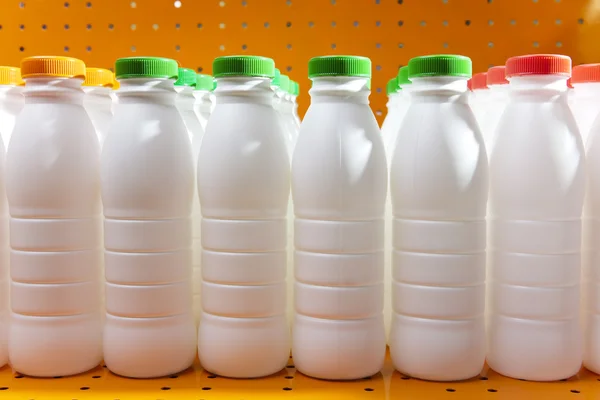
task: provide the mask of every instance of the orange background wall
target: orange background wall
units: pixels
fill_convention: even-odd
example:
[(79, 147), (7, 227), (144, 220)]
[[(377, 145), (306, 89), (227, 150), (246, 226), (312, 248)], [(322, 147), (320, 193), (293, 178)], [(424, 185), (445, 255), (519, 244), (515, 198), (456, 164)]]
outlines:
[(597, 23), (600, 0), (178, 0), (0, 0), (0, 65), (18, 65), (21, 57), (41, 54), (66, 55), (83, 59), (88, 66), (111, 68), (117, 57), (141, 55), (158, 55), (177, 59), (184, 66), (211, 74), (213, 58), (231, 54), (258, 54), (274, 58), (278, 67), (301, 84), (300, 108), (303, 113), (308, 104), (307, 60), (313, 56), (328, 54), (356, 54), (370, 57), (373, 61), (372, 106), (380, 122), (385, 114), (385, 84), (412, 56), (433, 53), (459, 53), (472, 57), (476, 73), (492, 65), (503, 64), (507, 56), (536, 52), (555, 52), (571, 55), (575, 64), (600, 61), (600, 27)]

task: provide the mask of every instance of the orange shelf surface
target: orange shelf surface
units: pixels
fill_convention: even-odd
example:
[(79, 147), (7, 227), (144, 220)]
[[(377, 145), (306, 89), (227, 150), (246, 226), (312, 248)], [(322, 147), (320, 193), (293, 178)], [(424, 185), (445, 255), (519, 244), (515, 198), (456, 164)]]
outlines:
[(0, 65), (17, 65), (24, 56), (47, 54), (72, 56), (83, 59), (88, 66), (110, 68), (118, 57), (141, 55), (158, 55), (177, 59), (182, 66), (211, 74), (212, 60), (217, 56), (244, 53), (274, 57), (279, 68), (301, 84), (300, 111), (304, 112), (308, 104), (307, 61), (314, 56), (328, 54), (356, 54), (370, 57), (373, 62), (372, 106), (380, 123), (385, 114), (385, 83), (413, 56), (435, 53), (459, 53), (472, 57), (476, 73), (505, 62), (508, 56), (530, 53), (563, 53), (571, 56), (575, 64), (600, 61), (600, 48), (596, 43), (600, 33), (600, 2), (596, 0), (1, 0), (0, 5)]
[(296, 371), (291, 358), (286, 369), (275, 375), (266, 378), (246, 380), (217, 377), (203, 370), (198, 363), (191, 368), (179, 374), (159, 379), (128, 379), (114, 375), (101, 365), (90, 372), (76, 376), (51, 379), (32, 378), (13, 373), (9, 366), (0, 370), (0, 399), (13, 400), (83, 400), (88, 399), (117, 400), (365, 400), (498, 399), (522, 400), (529, 399), (551, 400), (570, 399), (600, 399), (600, 377), (584, 369), (576, 376), (564, 381), (547, 383), (528, 382), (507, 378), (499, 375), (486, 367), (478, 378), (460, 382), (430, 382), (409, 378), (393, 370), (389, 356), (381, 373), (363, 380), (346, 382), (330, 382), (309, 378)]

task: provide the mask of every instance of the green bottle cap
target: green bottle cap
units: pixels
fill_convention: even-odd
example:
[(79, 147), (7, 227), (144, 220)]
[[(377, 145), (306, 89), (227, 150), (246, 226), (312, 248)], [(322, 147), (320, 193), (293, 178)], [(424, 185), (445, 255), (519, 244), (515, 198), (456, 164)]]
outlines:
[(213, 90), (214, 82), (213, 77), (209, 75), (203, 74), (196, 74), (196, 87), (195, 85), (196, 90), (212, 91)]
[(274, 71), (274, 75), (271, 82), (271, 86), (278, 87), (280, 86), (281, 74), (280, 70), (277, 68), (275, 68)]
[(395, 93), (399, 90), (397, 77), (393, 77), (395, 78), (390, 79), (387, 84), (386, 87), (386, 92), (388, 96)]
[(313, 58), (309, 61), (308, 68), (308, 77), (312, 79), (312, 78), (328, 76), (348, 76), (370, 78), (371, 76), (371, 61), (369, 58), (357, 56), (322, 56)]
[(407, 85), (411, 83), (408, 77), (409, 72), (409, 68), (408, 66), (404, 66), (399, 69), (399, 71), (397, 77), (397, 81), (399, 86)]
[(291, 81), (290, 92), (290, 94), (294, 96), (298, 96), (299, 94), (299, 83), (295, 81)]
[(194, 70), (185, 68), (178, 68), (178, 78), (176, 82), (175, 81), (175, 86), (179, 86), (194, 87), (196, 86), (196, 74)]
[(117, 59), (115, 66), (115, 75), (117, 79), (142, 78), (154, 78), (177, 79), (178, 75), (178, 66), (177, 61), (168, 58), (152, 57), (130, 57)]
[(423, 77), (446, 76), (450, 76), (470, 78), (472, 74), (472, 64), (471, 59), (465, 56), (457, 55), (430, 55), (412, 58), (408, 63), (409, 73), (409, 79)]
[(274, 75), (274, 61), (269, 58), (257, 56), (226, 56), (216, 58), (213, 62), (213, 74), (214, 78), (243, 76), (250, 77), (259, 77), (272, 78)]
[(217, 83), (216, 79), (213, 78), (213, 82), (212, 91), (214, 91), (217, 87)]
[(279, 86), (280, 90), (285, 92), (289, 92), (290, 84), (290, 79), (287, 75), (283, 75), (283, 73), (280, 77)]

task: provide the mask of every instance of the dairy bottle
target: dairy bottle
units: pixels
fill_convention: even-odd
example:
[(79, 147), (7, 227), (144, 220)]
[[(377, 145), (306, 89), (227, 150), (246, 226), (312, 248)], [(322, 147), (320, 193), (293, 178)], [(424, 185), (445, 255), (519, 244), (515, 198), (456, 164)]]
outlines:
[(600, 64), (586, 64), (573, 67), (571, 82), (573, 89), (568, 91), (572, 93), (571, 108), (579, 129), (585, 147), (586, 146), (590, 131), (596, 118), (600, 112)]
[(19, 68), (6, 66), (0, 66), (0, 134), (4, 143), (5, 150), (7, 149), (10, 137), (13, 130), (16, 118), (22, 108), (24, 103), (23, 92), (23, 81), (22, 81)]
[(487, 72), (474, 74), (471, 79), (471, 83), (470, 87), (471, 91), (469, 98), (470, 105), (480, 127), (484, 116), (487, 111), (489, 105), (490, 93), (487, 83)]
[(381, 129), (382, 138), (385, 146), (386, 156), (388, 148), (387, 143), (392, 141), (390, 137), (394, 135), (394, 130), (398, 129), (400, 125), (398, 115), (398, 101), (401, 95), (400, 94), (401, 90), (398, 85), (398, 78), (396, 76), (390, 79), (386, 85), (386, 91), (388, 98), (386, 105), (387, 109), (387, 113), (382, 124)]
[(11, 320), (9, 330), (9, 358), (13, 368), (23, 374), (42, 377), (71, 375), (84, 372), (98, 365), (102, 358), (102, 332), (100, 302), (100, 216), (99, 147), (94, 128), (83, 106), (84, 94), (81, 87), (85, 77), (85, 66), (83, 62), (72, 57), (27, 57), (21, 61), (21, 73), (26, 82), (24, 94), (25, 104), (17, 119), (6, 157), (6, 186), (10, 215)]
[[(204, 133), (204, 129), (202, 123), (194, 109), (197, 99), (201, 101), (196, 94), (199, 90), (195, 90), (198, 79), (197, 75), (194, 70), (183, 68), (179, 68), (179, 74), (178, 79), (175, 83), (175, 90), (177, 91), (176, 104), (179, 111), (182, 117), (192, 144), (192, 149), (194, 164), (194, 178), (198, 159), (198, 155), (202, 138)], [(194, 187), (192, 209), (192, 271), (193, 293), (193, 312), (196, 324), (199, 322), (201, 306), (201, 215), (200, 205), (197, 193), (195, 179), (194, 180)], [(206, 106), (202, 104), (201, 111), (206, 114)], [(212, 77), (210, 77), (210, 84), (212, 88)]]
[(213, 105), (212, 93), (214, 86), (214, 81), (212, 76), (204, 74), (197, 74), (195, 88), (193, 92), (196, 101), (194, 105), (194, 109), (204, 131), (206, 129), (206, 125), (212, 111)]
[(279, 122), (281, 125), (284, 138), (289, 157), (291, 159), (293, 148), (294, 139), (292, 131), (289, 129), (289, 125), (284, 116), (282, 103), (285, 90), (286, 92), (289, 85), (289, 79), (286, 75), (282, 75), (279, 69), (275, 68), (274, 76), (271, 82), (271, 87), (273, 91), (273, 107), (277, 113)]
[(300, 91), (299, 87), (299, 83), (295, 81), (291, 81), (290, 86), (290, 100), (292, 104), (292, 114), (295, 127), (296, 135), (296, 141), (297, 139), (297, 135), (299, 132), (301, 121), (298, 114), (298, 107), (297, 98), (299, 95)]
[(194, 182), (193, 158), (190, 139), (183, 120), (176, 107), (176, 94), (174, 82), (178, 75), (177, 61), (149, 56), (117, 59), (115, 67), (115, 74), (121, 85), (117, 95), (119, 99), (109, 134), (103, 148), (101, 163), (102, 196), (105, 220), (104, 229), (106, 282), (106, 319), (104, 331), (104, 361), (112, 372), (126, 377), (147, 378), (170, 375), (188, 368), (195, 358), (196, 331), (192, 310), (192, 228), (191, 217)]
[[(395, 145), (398, 135), (400, 129), (407, 111), (410, 104), (410, 94), (409, 87), (411, 82), (408, 78), (408, 66), (404, 66), (399, 69), (396, 79), (398, 87), (394, 108), (395, 117), (391, 123), (389, 129), (390, 130), (383, 135), (384, 144), (386, 151), (388, 166), (391, 162), (391, 155), (393, 154)], [(383, 133), (383, 126), (382, 128), (382, 135)]]
[(101, 148), (108, 132), (113, 115), (111, 94), (114, 81), (114, 75), (110, 70), (99, 68), (86, 68), (86, 77), (83, 84), (84, 98), (84, 107), (90, 118), (94, 126)]
[(382, 368), (386, 349), (383, 313), (384, 286), (384, 208), (387, 186), (387, 174), (384, 148), (377, 122), (369, 106), (371, 62), (368, 58), (349, 56), (326, 56), (310, 59), (308, 69), (313, 85), (310, 91), (311, 103), (303, 121), (292, 164), (292, 188), (295, 216), (295, 320), (293, 330), (293, 355), (296, 368), (304, 374), (321, 379), (348, 380), (371, 376)]
[(509, 83), (505, 76), (505, 66), (494, 66), (489, 69), (487, 73), (487, 85), (489, 89), (489, 96), (487, 109), (482, 118), (480, 127), (482, 132), (488, 155), (488, 160), (493, 145), (496, 128), (508, 101)]
[(8, 283), (9, 273), (9, 251), (8, 210), (5, 191), (4, 180), (5, 180), (4, 167), (5, 158), (4, 147), (0, 140), (0, 369), (8, 362), (8, 343), (9, 311), (9, 287)]
[(527, 55), (507, 59), (506, 76), (509, 81), (509, 101), (497, 127), (496, 138), (490, 162), (490, 205), (489, 209), (491, 302), (489, 345), (487, 361), (491, 368), (504, 375), (525, 380), (549, 381), (567, 378), (579, 372), (582, 361), (582, 342), (580, 324), (581, 217), (585, 188), (584, 150), (575, 121), (567, 103), (566, 82), (571, 72), (570, 57), (558, 55)]
[(289, 332), (286, 316), (286, 215), (289, 193), (289, 161), (280, 118), (272, 106), (273, 94), (270, 81), (274, 75), (274, 61), (268, 58), (253, 56), (230, 56), (216, 58), (213, 63), (213, 73), (218, 83), (215, 92), (217, 103), (209, 121), (200, 149), (197, 175), (199, 195), (202, 209), (202, 311), (198, 339), (198, 349), (200, 361), (204, 368), (212, 373), (232, 378), (250, 378), (270, 375), (281, 370), (285, 366), (289, 356)]
[(399, 134), (391, 165), (390, 182), (393, 211), (393, 315), (389, 345), (394, 367), (402, 373), (422, 379), (444, 381), (463, 380), (478, 375), (485, 361), (485, 290), (486, 210), (488, 183), (487, 159), (482, 137), (473, 114), (467, 102), (467, 80), (471, 74), (471, 59), (457, 55), (434, 55), (412, 58), (408, 65), (411, 83), (411, 102)]
[(281, 103), (281, 112), (283, 116), (286, 126), (286, 128), (290, 134), (292, 153), (295, 146), (297, 139), (299, 128), (295, 119), (294, 110), (295, 106), (292, 97), (294, 92), (293, 81), (290, 80), (289, 77), (282, 75), (282, 80), (285, 78), (287, 81), (287, 86), (282, 96)]

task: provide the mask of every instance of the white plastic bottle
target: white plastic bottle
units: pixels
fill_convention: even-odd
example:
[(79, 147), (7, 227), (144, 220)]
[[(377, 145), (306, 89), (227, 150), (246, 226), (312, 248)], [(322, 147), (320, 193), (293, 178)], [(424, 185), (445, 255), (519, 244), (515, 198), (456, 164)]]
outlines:
[(295, 143), (293, 132), (289, 128), (289, 124), (285, 117), (284, 112), (283, 99), (289, 85), (289, 77), (282, 74), (276, 67), (274, 76), (271, 82), (271, 87), (273, 91), (273, 107), (277, 113), (279, 122), (281, 126), (281, 130), (285, 140), (290, 160), (293, 150), (294, 141)]
[[(292, 80), (290, 83), (290, 100), (292, 103), (292, 113), (296, 131), (296, 136), (299, 132), (301, 122), (300, 118), (298, 114), (298, 106), (297, 99), (300, 93), (300, 88), (298, 82)], [(296, 139), (297, 141), (297, 136)]]
[(85, 95), (83, 104), (94, 126), (101, 148), (103, 144), (109, 129), (113, 114), (112, 105), (113, 101), (111, 95), (113, 91), (114, 75), (110, 70), (99, 68), (86, 68), (86, 78), (83, 84), (83, 88)]
[(304, 119), (292, 162), (292, 188), (295, 216), (295, 320), (293, 330), (293, 355), (296, 368), (304, 374), (321, 379), (347, 380), (369, 377), (382, 369), (386, 347), (383, 315), (384, 237), (384, 208), (387, 186), (387, 173), (384, 148), (377, 122), (369, 106), (371, 62), (368, 58), (349, 56), (323, 56), (309, 60), (309, 78), (314, 82), (311, 91), (311, 104)]
[(281, 112), (283, 116), (286, 128), (290, 134), (290, 139), (291, 141), (292, 153), (295, 146), (297, 139), (299, 131), (299, 126), (296, 121), (295, 117), (294, 112), (295, 105), (292, 97), (294, 92), (293, 83), (287, 76), (283, 75), (281, 79), (286, 81), (283, 87), (285, 89), (281, 99)]
[(204, 74), (197, 74), (195, 87), (193, 93), (196, 100), (194, 105), (194, 109), (204, 131), (206, 129), (206, 125), (211, 114), (213, 106), (212, 92), (214, 88), (214, 80), (212, 76)]
[(497, 372), (510, 377), (528, 380), (547, 381), (569, 378), (580, 370), (582, 359), (582, 335), (580, 324), (581, 217), (585, 188), (584, 149), (574, 118), (567, 104), (566, 82), (571, 72), (570, 57), (557, 55), (528, 55), (507, 59), (506, 76), (509, 81), (509, 101), (499, 123), (490, 163), (490, 198), (489, 217), (491, 276), (491, 307), (488, 358), (488, 365)]
[(490, 92), (487, 83), (487, 72), (482, 73), (478, 73), (473, 75), (470, 81), (471, 81), (470, 87), (471, 91), (469, 98), (469, 103), (480, 127), (484, 116), (488, 109), (490, 97)]
[[(197, 99), (201, 102), (207, 100), (196, 97), (199, 90), (195, 90), (198, 80), (197, 75), (194, 70), (183, 68), (179, 68), (179, 74), (178, 79), (175, 83), (175, 90), (177, 91), (176, 104), (185, 124), (189, 136), (192, 144), (192, 148), (194, 164), (194, 178), (197, 164), (200, 146), (204, 132), (204, 128), (199, 116), (194, 109)], [(197, 193), (195, 179), (194, 180), (194, 187), (192, 209), (192, 271), (193, 293), (193, 312), (196, 326), (200, 320), (201, 305), (201, 213), (199, 199)], [(206, 122), (208, 118), (206, 105), (202, 104), (200, 109), (202, 118), (206, 118)], [(210, 84), (212, 88), (212, 77), (210, 77)], [(210, 101), (207, 108), (210, 109)]]
[(78, 374), (95, 367), (102, 360), (102, 330), (100, 304), (100, 197), (99, 164), (100, 150), (94, 128), (83, 106), (84, 94), (81, 87), (85, 77), (85, 64), (80, 60), (64, 57), (30, 57), (22, 60), (21, 71), (26, 83), (24, 94), (26, 102), (17, 119), (6, 157), (6, 188), (10, 212), (11, 274), (11, 318), (9, 332), (9, 357), (12, 368), (26, 375), (48, 377)]
[(13, 130), (16, 118), (24, 104), (22, 81), (19, 68), (6, 66), (0, 66), (0, 134), (4, 143), (5, 150), (7, 149), (10, 137)]
[(8, 345), (9, 323), (9, 263), (9, 232), (8, 209), (5, 190), (5, 169), (4, 171), (5, 158), (4, 147), (0, 140), (0, 369), (8, 362)]
[(105, 217), (104, 232), (106, 283), (106, 320), (104, 330), (104, 361), (112, 372), (126, 377), (147, 378), (170, 375), (188, 368), (195, 358), (196, 330), (192, 310), (192, 234), (191, 217), (194, 183), (193, 157), (190, 140), (183, 120), (176, 107), (176, 94), (174, 82), (178, 74), (177, 62), (169, 59), (149, 57), (118, 58), (115, 67), (115, 74), (121, 85), (112, 126), (103, 148), (101, 164), (102, 197)]
[(468, 379), (480, 373), (485, 361), (485, 299), (486, 211), (488, 184), (487, 159), (482, 137), (474, 116), (467, 102), (467, 81), (471, 73), (471, 59), (457, 55), (434, 55), (413, 58), (408, 63), (412, 101), (399, 134), (391, 165), (390, 182), (394, 218), (393, 257), (393, 310), (390, 351), (394, 367), (404, 374), (427, 380), (448, 381)]
[(395, 76), (386, 83), (386, 91), (388, 98), (386, 105), (387, 109), (387, 113), (381, 127), (381, 132), (387, 155), (387, 143), (391, 141), (390, 136), (393, 136), (393, 131), (399, 129), (398, 116), (398, 101), (401, 95), (399, 93), (401, 90), (398, 85), (398, 80), (397, 76)]
[(213, 73), (218, 83), (215, 92), (217, 103), (207, 127), (200, 151), (198, 167), (198, 186), (202, 212), (202, 311), (198, 339), (199, 360), (205, 369), (215, 374), (236, 378), (250, 378), (270, 375), (279, 371), (286, 365), (290, 351), (289, 332), (286, 316), (286, 216), (289, 194), (289, 160), (278, 114), (272, 107), (273, 93), (270, 86), (274, 71), (274, 63), (271, 59), (253, 56), (230, 56), (216, 58), (213, 63)]
[(600, 112), (600, 64), (586, 64), (580, 65), (573, 68), (571, 83), (574, 88), (567, 91), (572, 93), (571, 108), (579, 129), (585, 147), (586, 146), (592, 125)]
[(505, 76), (505, 66), (494, 66), (489, 69), (487, 73), (487, 84), (489, 91), (488, 105), (486, 111), (482, 117), (480, 128), (482, 132), (488, 155), (488, 160), (493, 145), (496, 128), (508, 101), (509, 83)]
[(391, 156), (393, 153), (398, 134), (403, 122), (410, 103), (410, 92), (409, 88), (411, 83), (408, 77), (408, 66), (404, 66), (399, 69), (396, 79), (397, 87), (398, 87), (395, 99), (394, 111), (395, 115), (393, 121), (391, 121), (388, 132), (383, 133), (383, 126), (382, 129), (382, 134), (387, 157), (388, 165), (391, 163)]

